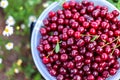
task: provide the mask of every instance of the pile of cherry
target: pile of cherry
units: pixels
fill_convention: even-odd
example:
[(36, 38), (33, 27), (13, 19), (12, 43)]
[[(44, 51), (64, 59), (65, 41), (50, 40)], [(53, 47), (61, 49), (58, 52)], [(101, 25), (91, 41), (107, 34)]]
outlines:
[(47, 18), (43, 20), (44, 26), (40, 30), (42, 37), (40, 40), (40, 43), (37, 48), (40, 53), (40, 56), (43, 62), (46, 66), (48, 70), (51, 75), (56, 77), (57, 80), (104, 80), (110, 76), (111, 76), (115, 75), (120, 66), (118, 61), (117, 61), (120, 56), (120, 27), (120, 20), (117, 18), (119, 14), (120, 13), (116, 10), (111, 11), (113, 12), (109, 12), (107, 7), (106, 6), (94, 5), (94, 3), (89, 1), (83, 0), (85, 1), (79, 2), (72, 1), (68, 2), (64, 2), (62, 6), (63, 8), (62, 10), (52, 11), (50, 11)]

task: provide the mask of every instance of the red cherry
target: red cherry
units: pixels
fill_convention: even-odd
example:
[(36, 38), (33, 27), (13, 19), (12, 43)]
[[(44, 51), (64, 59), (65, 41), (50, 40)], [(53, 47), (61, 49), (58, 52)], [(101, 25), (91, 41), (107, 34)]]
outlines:
[(55, 16), (55, 12), (51, 11), (50, 11), (48, 15), (49, 15), (50, 18)]
[(89, 23), (87, 22), (83, 22), (83, 26), (84, 28), (88, 28), (89, 27)]
[(44, 64), (46, 64), (50, 62), (49, 59), (50, 58), (45, 57), (44, 56), (42, 60)]
[(63, 8), (65, 9), (69, 9), (70, 7), (68, 2), (64, 2), (66, 3), (63, 3)]
[(112, 75), (116, 74), (116, 71), (117, 73), (116, 69), (113, 68), (109, 70), (111, 71), (109, 72), (111, 76)]
[(74, 34), (74, 30), (73, 29), (69, 29), (67, 33), (68, 33), (69, 36), (72, 36)]
[(79, 37), (80, 39), (80, 32), (76, 31), (74, 34), (74, 37), (78, 39)]
[(95, 28), (96, 30), (98, 27), (98, 23), (96, 22), (91, 22), (91, 27)]
[(114, 35), (116, 36), (120, 36), (120, 30), (115, 30)]
[(89, 32), (91, 32), (89, 33), (93, 35), (96, 34), (96, 30), (93, 28), (91, 28)]
[(40, 28), (40, 33), (43, 35), (45, 35), (47, 32), (45, 28)]

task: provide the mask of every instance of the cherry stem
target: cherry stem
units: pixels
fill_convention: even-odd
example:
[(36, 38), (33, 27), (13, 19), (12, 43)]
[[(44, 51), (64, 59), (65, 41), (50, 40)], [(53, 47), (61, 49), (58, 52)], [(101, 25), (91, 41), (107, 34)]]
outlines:
[(46, 58), (47, 58), (51, 55), (49, 53), (49, 56), (48, 54)]
[[(49, 53), (47, 56), (47, 59), (50, 55)], [(52, 53), (55, 49), (55, 48), (51, 51)]]
[(115, 46), (114, 47), (112, 52), (111, 53), (112, 56), (115, 50), (115, 48), (117, 48), (116, 44), (117, 45), (119, 40), (119, 36), (115, 39), (117, 39), (117, 41)]
[(60, 41), (56, 43), (61, 43), (63, 41)]
[(102, 47), (102, 48), (116, 41), (116, 39), (117, 41), (119, 37), (117, 37), (117, 38), (112, 41), (113, 42), (107, 43), (103, 46)]
[(102, 41), (106, 43), (106, 40), (104, 40)]
[[(51, 55), (49, 53), (49, 56), (48, 54), (46, 58), (47, 58)], [(57, 44), (62, 42), (63, 41), (59, 41), (58, 43), (57, 41)], [(54, 52), (55, 48), (51, 51)]]
[(117, 47), (116, 45), (116, 48), (120, 47), (120, 43)]
[(79, 34), (82, 36), (91, 36), (95, 38), (93, 41), (99, 38), (101, 36), (97, 35), (91, 35)]
[(100, 37), (97, 35), (91, 35), (79, 34), (82, 36), (97, 36)]
[[(120, 44), (116, 46), (116, 48), (120, 47)], [(113, 49), (115, 48), (110, 48)]]

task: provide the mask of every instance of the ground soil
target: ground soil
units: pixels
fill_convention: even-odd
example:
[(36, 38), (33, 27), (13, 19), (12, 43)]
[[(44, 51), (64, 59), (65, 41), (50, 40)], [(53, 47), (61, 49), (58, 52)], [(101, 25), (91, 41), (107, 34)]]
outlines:
[[(21, 55), (22, 53), (22, 55), (27, 57), (29, 54), (31, 57), (30, 53), (31, 55), (30, 47), (28, 48), (26, 48), (26, 44), (25, 43), (29, 43), (29, 36), (25, 37), (27, 36), (23, 37), (25, 36), (19, 36), (13, 35), (9, 37), (3, 37), (2, 34), (3, 31), (5, 27), (5, 14), (3, 10), (3, 9), (0, 8), (0, 37), (4, 38), (4, 39), (8, 39), (13, 42), (14, 42), (14, 45), (18, 45), (22, 47), (21, 49), (22, 51)], [(4, 66), (3, 70), (0, 70), (0, 80), (2, 79), (3, 80), (10, 80), (9, 77), (7, 77), (5, 73), (9, 70), (14, 62), (18, 60), (16, 59), (19, 59), (19, 54), (21, 54), (14, 51), (13, 50), (8, 52), (9, 51), (3, 51), (5, 50), (2, 51), (1, 49), (0, 54), (3, 55), (4, 55), (3, 62)], [(19, 74), (15, 74), (14, 78), (18, 80), (28, 80), (25, 78), (25, 74), (21, 72)], [(24, 43), (23, 44), (19, 43), (22, 41), (24, 41)]]
[[(7, 40), (8, 40), (8, 39), (14, 43), (14, 45), (20, 46), (20, 52), (15, 52), (14, 50), (7, 52), (9, 51), (4, 50), (0, 50), (0, 55), (4, 55), (3, 62), (4, 66), (5, 64), (4, 69), (0, 70), (0, 80), (2, 79), (3, 80), (12, 80), (8, 78), (10, 77), (7, 77), (5, 73), (10, 69), (13, 63), (19, 59), (19, 57), (24, 56), (25, 58), (29, 58), (31, 63), (35, 66), (33, 67), (36, 71), (38, 74), (38, 71), (33, 62), (31, 52), (30, 46), (27, 45), (30, 43), (30, 35), (24, 36), (13, 35), (9, 37), (3, 37), (2, 34), (2, 33), (4, 29), (6, 24), (5, 23), (5, 14), (2, 8), (0, 8), (0, 37), (1, 37)], [(20, 74), (15, 74), (14, 77), (15, 80), (29, 80), (25, 77), (25, 73), (23, 72), (18, 73)], [(42, 7), (42, 4), (44, 2), (46, 2), (46, 0), (42, 0), (42, 2), (41, 4), (37, 5), (35, 10), (38, 10), (39, 7)], [(23, 66), (26, 66), (26, 62), (25, 63), (24, 61)], [(32, 76), (34, 76), (33, 74)], [(32, 78), (31, 80), (33, 80)]]

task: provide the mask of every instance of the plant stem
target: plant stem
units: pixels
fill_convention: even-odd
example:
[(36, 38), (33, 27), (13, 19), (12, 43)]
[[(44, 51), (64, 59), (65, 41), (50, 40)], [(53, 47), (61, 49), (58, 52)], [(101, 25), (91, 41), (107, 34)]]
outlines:
[(113, 50), (110, 55), (114, 55), (113, 54), (115, 50), (116, 47), (117, 49), (117, 46), (116, 45), (117, 45), (119, 40), (119, 36), (115, 39), (117, 39), (117, 41), (115, 46), (114, 46)]
[(82, 36), (97, 36), (100, 37), (97, 35), (91, 35), (79, 34)]
[(59, 42), (57, 43), (59, 43), (63, 42), (61, 41)]
[[(49, 53), (47, 56), (47, 59), (50, 55)], [(50, 52), (54, 52), (55, 48), (54, 49)]]
[(107, 43), (103, 46), (102, 47), (102, 48), (116, 41), (116, 39), (117, 41), (119, 37), (117, 37), (117, 38), (112, 41), (113, 42)]
[[(59, 43), (58, 41), (56, 45), (62, 42), (63, 41), (59, 41)], [(50, 52), (54, 52), (55, 48), (54, 49)], [(51, 55), (50, 54), (46, 56), (48, 57), (47, 58)]]
[(51, 55), (49, 53), (49, 56), (48, 54), (46, 58), (47, 58)]
[(120, 47), (120, 44), (117, 46), (115, 47)]

